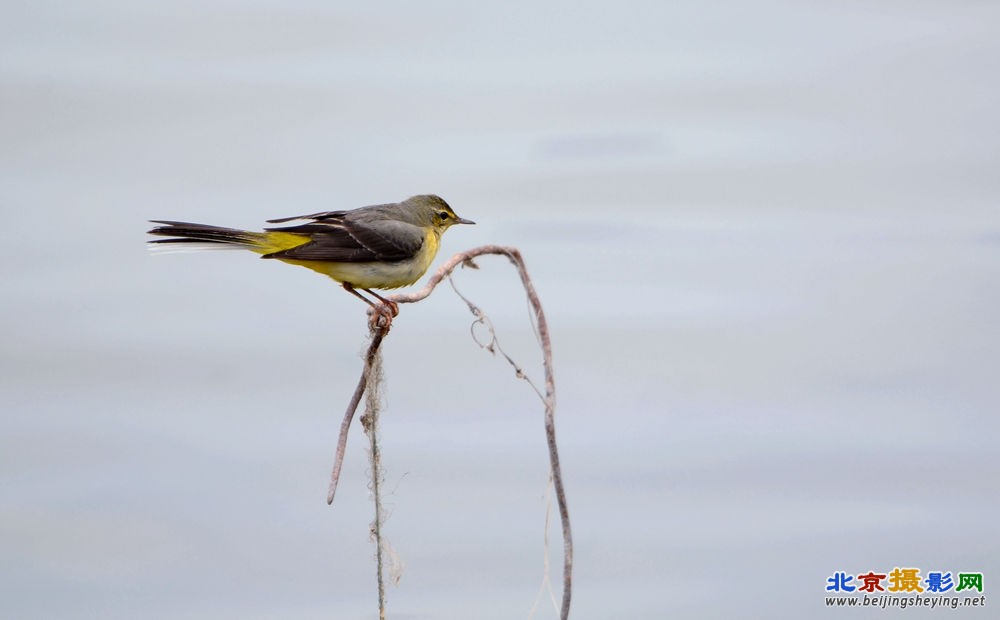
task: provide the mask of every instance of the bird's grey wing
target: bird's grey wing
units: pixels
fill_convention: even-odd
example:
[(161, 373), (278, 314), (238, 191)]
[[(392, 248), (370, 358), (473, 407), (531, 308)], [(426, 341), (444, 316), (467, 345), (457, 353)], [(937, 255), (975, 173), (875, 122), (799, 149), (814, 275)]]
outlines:
[(385, 207), (396, 207), (397, 203), (383, 204), (366, 206), (351, 210), (340, 210), (321, 212), (311, 214), (287, 217), (268, 220), (268, 223), (284, 223), (296, 220), (309, 220), (339, 223), (349, 220), (355, 221), (369, 219), (373, 217), (378, 218)]
[(308, 236), (310, 241), (300, 246), (262, 256), (266, 258), (343, 262), (401, 261), (413, 257), (423, 245), (424, 235), (423, 230), (413, 224), (391, 220), (381, 220), (366, 222), (341, 219), (337, 221), (325, 222), (321, 221), (295, 226), (265, 229), (269, 231), (282, 232)]
[(284, 223), (296, 220), (315, 220), (319, 221), (326, 220), (336, 220), (342, 218), (348, 211), (341, 210), (339, 211), (334, 211), (320, 212), (312, 214), (287, 217), (267, 220), (268, 223)]

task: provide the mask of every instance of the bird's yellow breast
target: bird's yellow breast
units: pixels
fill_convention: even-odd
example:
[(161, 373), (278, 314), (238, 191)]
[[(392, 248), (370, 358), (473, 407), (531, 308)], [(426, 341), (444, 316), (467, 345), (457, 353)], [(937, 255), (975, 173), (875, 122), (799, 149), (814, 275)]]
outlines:
[[(277, 258), (283, 262), (308, 268), (325, 275), (341, 283), (348, 282), (356, 288), (367, 289), (391, 289), (409, 285), (420, 279), (432, 263), (438, 251), (440, 243), (440, 233), (432, 229), (427, 232), (419, 251), (411, 258), (399, 261), (367, 262), (352, 263), (346, 262), (318, 261), (300, 260)], [(285, 249), (300, 245), (309, 239), (298, 235), (283, 233), (286, 237), (297, 237), (304, 240), (300, 243), (290, 239), (284, 239), (279, 241), (290, 244)]]

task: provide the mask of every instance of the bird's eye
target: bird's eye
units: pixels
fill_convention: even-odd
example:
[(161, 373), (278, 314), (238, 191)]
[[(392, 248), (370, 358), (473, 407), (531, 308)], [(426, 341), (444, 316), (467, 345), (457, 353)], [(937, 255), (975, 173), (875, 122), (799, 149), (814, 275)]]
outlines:
[(447, 221), (450, 216), (449, 213), (443, 211), (438, 213), (438, 217), (443, 221)]

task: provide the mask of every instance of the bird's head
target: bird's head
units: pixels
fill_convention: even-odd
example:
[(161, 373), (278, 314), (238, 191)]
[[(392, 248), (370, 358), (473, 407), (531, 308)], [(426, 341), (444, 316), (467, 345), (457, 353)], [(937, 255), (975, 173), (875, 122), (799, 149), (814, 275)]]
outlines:
[(441, 232), (456, 224), (476, 224), (473, 221), (459, 217), (443, 199), (435, 195), (417, 195), (409, 198), (402, 203), (416, 223), (421, 226), (430, 226)]

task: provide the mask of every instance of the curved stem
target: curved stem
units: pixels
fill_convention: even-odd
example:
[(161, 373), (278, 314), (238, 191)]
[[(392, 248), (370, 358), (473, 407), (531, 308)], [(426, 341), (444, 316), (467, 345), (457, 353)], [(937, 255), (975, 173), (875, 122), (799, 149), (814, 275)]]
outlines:
[(496, 245), (485, 245), (456, 254), (442, 265), (423, 288), (413, 293), (391, 295), (390, 299), (397, 303), (415, 303), (429, 296), (441, 281), (448, 276), (460, 265), (475, 267), (474, 258), (483, 255), (502, 255), (507, 257), (516, 267), (536, 319), (536, 326), (543, 353), (543, 362), (545, 378), (545, 395), (543, 400), (545, 409), (544, 423), (552, 477), (560, 515), (564, 546), (563, 593), (560, 618), (564, 620), (568, 619), (571, 601), (573, 552), (572, 535), (568, 507), (556, 439), (555, 416), (555, 404), (556, 398), (551, 343), (547, 321), (543, 309), (520, 252), (516, 248)]

